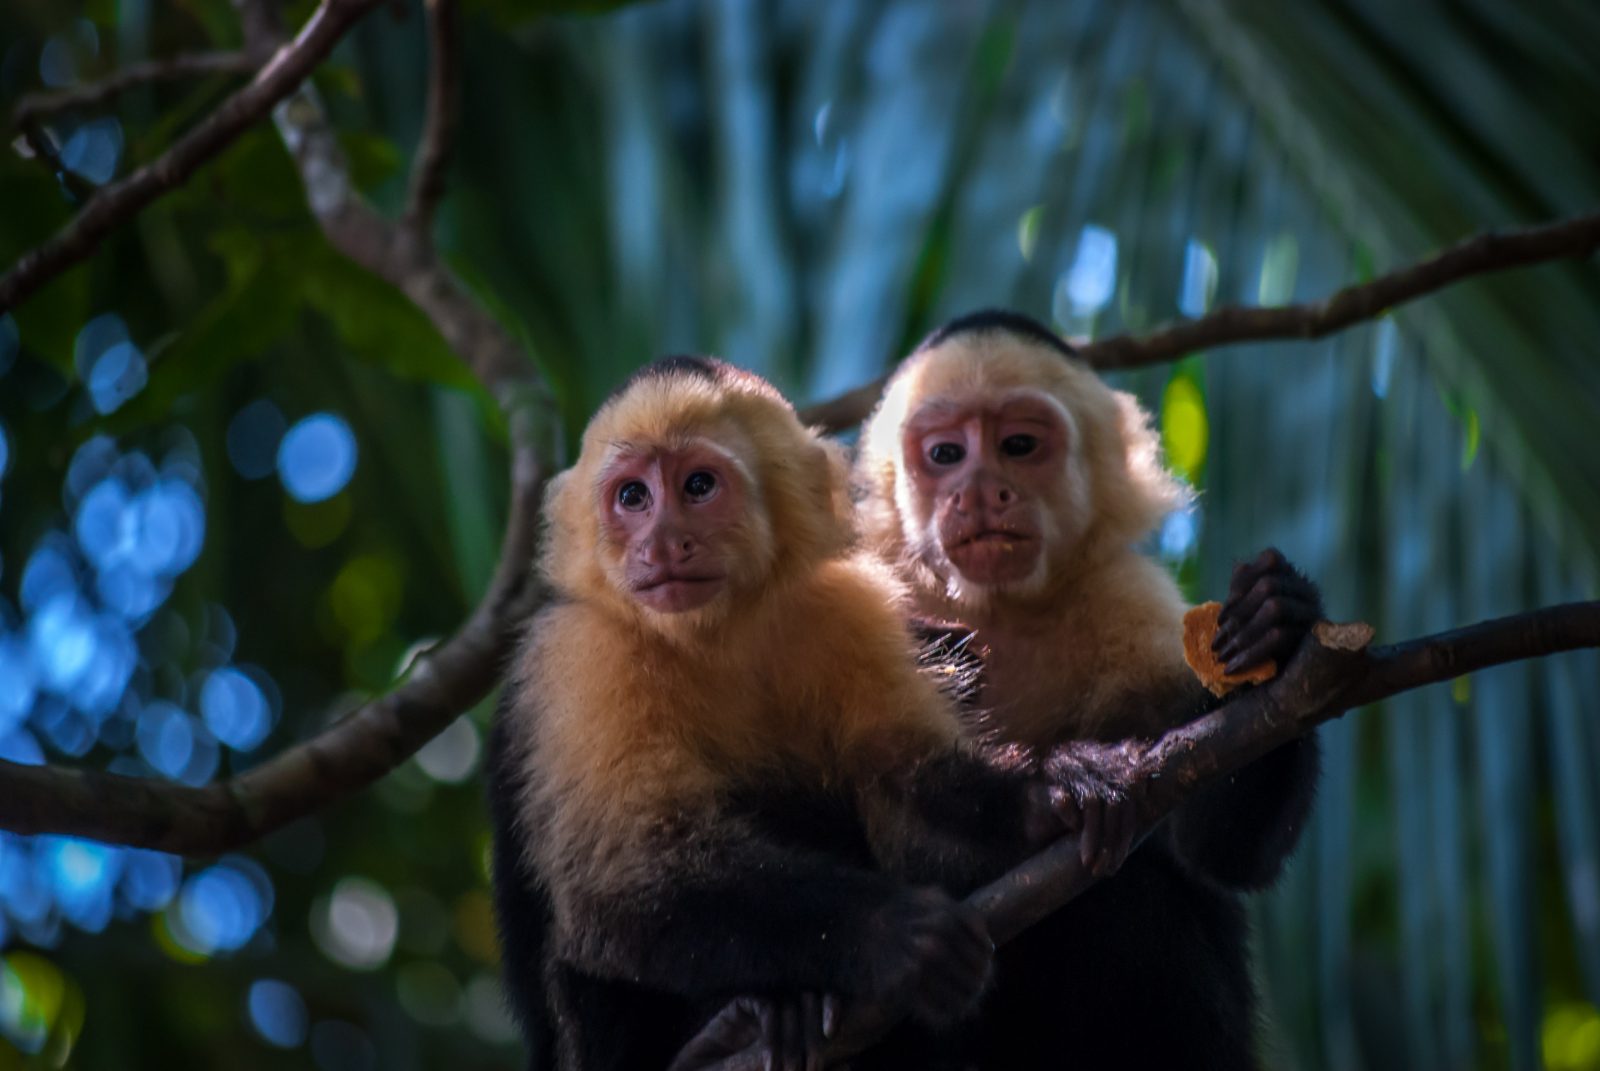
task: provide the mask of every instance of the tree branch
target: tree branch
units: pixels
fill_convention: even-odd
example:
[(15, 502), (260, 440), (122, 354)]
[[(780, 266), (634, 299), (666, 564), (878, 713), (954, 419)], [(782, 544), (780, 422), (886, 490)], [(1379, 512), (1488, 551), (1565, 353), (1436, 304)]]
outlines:
[(221, 74), (251, 74), (260, 65), (244, 51), (219, 51), (186, 54), (138, 63), (121, 68), (101, 80), (61, 90), (32, 92), (23, 96), (13, 109), (13, 122), (21, 130), (30, 122), (73, 110), (94, 107), (128, 91), (143, 86)]
[(0, 313), (4, 313), (52, 277), (91, 254), (106, 235), (164, 193), (182, 184), (198, 167), (221, 152), (300, 84), (360, 17), (376, 6), (379, 0), (323, 0), (296, 38), (277, 52), (246, 86), (232, 94), (220, 106), (159, 156), (120, 181), (103, 187), (61, 231), (37, 248), (23, 255), (0, 279)]
[[(1397, 644), (1368, 649), (1373, 630), (1368, 625), (1320, 623), (1277, 679), (1242, 692), (1214, 711), (1151, 741), (1125, 742), (1145, 791), (1139, 807), (1141, 837), (1198, 789), (1245, 766), (1279, 746), (1356, 707), (1490, 666), (1581, 648), (1600, 647), (1600, 600), (1543, 608)], [(1003, 944), (1062, 907), (1096, 882), (1081, 863), (1076, 837), (1067, 837), (966, 899), (984, 915), (994, 941)], [(869, 1005), (846, 1017), (842, 1035), (828, 1047), (827, 1066), (866, 1049), (893, 1028), (896, 1019)], [(731, 1022), (748, 1031), (747, 1049), (700, 1071), (762, 1071), (757, 1024), (731, 1005), (718, 1015), (717, 1034), (729, 1038)]]
[(458, 6), (455, 0), (425, 0), (426, 5), (430, 54), (429, 88), (424, 125), (412, 169), (410, 189), (405, 217), (406, 225), (426, 241), (445, 187), (445, 174), (454, 146), (459, 115), (460, 87), (460, 39)]
[[(1382, 315), (1387, 310), (1475, 276), (1556, 260), (1591, 256), (1600, 248), (1600, 214), (1592, 214), (1550, 224), (1474, 236), (1432, 257), (1360, 285), (1349, 286), (1320, 301), (1277, 307), (1223, 307), (1201, 318), (1177, 323), (1141, 337), (1120, 335), (1077, 347), (1084, 362), (1101, 371), (1125, 370), (1167, 362), (1202, 349), (1241, 342), (1295, 339), (1316, 339)], [(802, 420), (835, 433), (860, 423), (867, 416), (888, 377), (801, 411)]]
[[(318, 735), (229, 780), (197, 788), (88, 770), (0, 764), (0, 827), (22, 833), (57, 832), (192, 855), (213, 855), (242, 845), (367, 785), (402, 762), (496, 685), (518, 628), (543, 598), (531, 574), (546, 459), (555, 455), (546, 394), (514, 339), (463, 290), (416, 228), (384, 220), (359, 198), (310, 82), (295, 91), (292, 82), (277, 93), (276, 123), (302, 174), (310, 208), (333, 246), (406, 293), (505, 407), (512, 425), (512, 508), (496, 574), (482, 601), (454, 637), (419, 657), (402, 683)], [(430, 90), (429, 149), (419, 154), (419, 169), (441, 168), (455, 122), (458, 91), (447, 86)], [(248, 55), (266, 55), (282, 42), (274, 11), (262, 0), (238, 0)], [(310, 22), (293, 44), (279, 49), (268, 70), (280, 70), (292, 59), (308, 73), (313, 26)], [(435, 49), (454, 52), (453, 11), (434, 12)], [(345, 11), (346, 27), (371, 0), (324, 0), (319, 17), (335, 7)], [(453, 60), (439, 60), (434, 73), (453, 80)], [(414, 188), (438, 189), (438, 176), (414, 178)], [(453, 0), (432, 0), (435, 7), (454, 9)], [(332, 45), (318, 36), (319, 57)], [(266, 117), (269, 101), (251, 121)], [(265, 69), (250, 89), (268, 79)]]
[(274, 111), (274, 120), (300, 171), (311, 211), (333, 247), (407, 295), (431, 320), (447, 343), (468, 363), (480, 380), (497, 393), (526, 385), (533, 377), (533, 368), (516, 339), (473, 298), (427, 240), (415, 230), (382, 217), (355, 191), (344, 156), (314, 86), (307, 82)]
[(512, 504), (496, 573), (485, 595), (455, 635), (417, 657), (402, 683), (313, 737), (230, 779), (195, 788), (151, 778), (132, 778), (86, 769), (20, 765), (0, 760), (0, 828), (19, 833), (58, 833), (194, 856), (211, 856), (238, 848), (366, 786), (394, 768), (493, 689), (521, 624), (544, 598), (530, 566), (534, 556), (544, 477), (536, 441), (537, 412), (527, 406), (513, 413)]

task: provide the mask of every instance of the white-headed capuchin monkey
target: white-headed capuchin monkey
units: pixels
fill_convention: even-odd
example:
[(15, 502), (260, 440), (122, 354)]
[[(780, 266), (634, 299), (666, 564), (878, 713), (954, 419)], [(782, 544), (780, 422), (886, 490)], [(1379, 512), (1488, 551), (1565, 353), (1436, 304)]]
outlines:
[[(1184, 602), (1166, 570), (1134, 549), (1166, 513), (1184, 502), (1183, 488), (1161, 464), (1157, 437), (1133, 397), (1110, 390), (1051, 330), (1016, 312), (986, 311), (960, 318), (931, 334), (895, 372), (863, 433), (855, 475), (866, 544), (912, 588), (916, 613), (972, 629), (985, 666), (975, 730), (984, 744), (1018, 753), (1086, 792), (1139, 790), (1118, 782), (1118, 748), (1094, 743), (1156, 735), (1215, 706), (1181, 655)], [(1241, 892), (1272, 883), (1296, 842), (1314, 794), (1318, 759), (1314, 737), (1284, 746), (1182, 808), (1115, 874), (999, 954), (996, 988), (986, 1002), (975, 1062), (984, 1067), (1254, 1067), (1255, 1014)], [(1288, 659), (1320, 614), (1320, 593), (1273, 550), (1235, 571), (1216, 649), (1231, 670)], [(1130, 807), (1120, 807), (1084, 836), (1085, 861), (1102, 874), (1117, 868), (1131, 837)]]
[(917, 665), (896, 590), (881, 567), (845, 556), (852, 524), (842, 454), (804, 429), (789, 406), (765, 380), (708, 358), (668, 358), (641, 371), (600, 408), (585, 432), (578, 463), (550, 484), (541, 566), (557, 597), (531, 624), (497, 715), (488, 772), (495, 843), (495, 887), (509, 995), (535, 1055), (565, 1069), (664, 1069), (677, 1051), (730, 997), (749, 995), (779, 1011), (769, 1042), (783, 1065), (811, 1064), (841, 1000), (885, 1003), (929, 1024), (950, 1024), (971, 1011), (990, 974), (993, 948), (979, 918), (950, 897), (1006, 869), (1079, 819), (1041, 779), (980, 760), (965, 746), (956, 709)]

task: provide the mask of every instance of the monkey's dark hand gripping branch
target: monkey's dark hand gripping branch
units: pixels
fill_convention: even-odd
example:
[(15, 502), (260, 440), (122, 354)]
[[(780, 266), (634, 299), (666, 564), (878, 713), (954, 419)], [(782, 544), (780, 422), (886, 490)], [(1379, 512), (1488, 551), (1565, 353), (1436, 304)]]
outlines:
[[(1369, 625), (1319, 622), (1277, 679), (1244, 691), (1210, 713), (1141, 745), (1134, 762), (1147, 788), (1138, 801), (1138, 826), (1142, 835), (1196, 791), (1345, 712), (1424, 685), (1446, 681), (1491, 666), (1575, 649), (1600, 647), (1600, 600), (1553, 606), (1391, 645), (1369, 647), (1373, 631)], [(1068, 836), (967, 898), (967, 903), (982, 914), (996, 944), (1006, 943), (1072, 900), (1098, 880), (1084, 867), (1077, 838)], [(827, 1046), (826, 1063), (830, 1066), (874, 1044), (895, 1025), (895, 1017), (869, 1005), (846, 1010), (837, 1038)], [(683, 1071), (762, 1071), (765, 1049), (759, 1042), (717, 1063), (675, 1065)], [(720, 1015), (707, 1029), (730, 1027)]]

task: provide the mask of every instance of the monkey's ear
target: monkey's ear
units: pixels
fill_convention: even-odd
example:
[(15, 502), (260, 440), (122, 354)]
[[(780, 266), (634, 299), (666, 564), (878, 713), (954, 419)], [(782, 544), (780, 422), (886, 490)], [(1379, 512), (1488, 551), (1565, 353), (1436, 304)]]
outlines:
[(1105, 459), (1115, 462), (1097, 473), (1099, 507), (1119, 541), (1136, 541), (1148, 533), (1171, 511), (1186, 507), (1192, 500), (1192, 491), (1165, 465), (1159, 434), (1148, 414), (1133, 395), (1119, 391), (1113, 391), (1116, 443)]
[(547, 581), (557, 589), (569, 595), (603, 594), (605, 590), (604, 571), (599, 560), (599, 527), (592, 502), (588, 501), (578, 467), (556, 474), (547, 484), (544, 501), (544, 526), (539, 566)]

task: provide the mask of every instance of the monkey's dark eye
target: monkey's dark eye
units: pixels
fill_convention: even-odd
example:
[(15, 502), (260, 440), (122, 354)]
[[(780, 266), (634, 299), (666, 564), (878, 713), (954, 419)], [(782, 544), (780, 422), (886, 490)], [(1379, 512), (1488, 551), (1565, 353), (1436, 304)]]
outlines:
[(1039, 440), (1035, 436), (1028, 434), (1014, 434), (1003, 439), (1000, 445), (1002, 453), (1010, 457), (1022, 457), (1033, 453), (1039, 445)]
[(936, 465), (947, 466), (956, 464), (963, 460), (966, 454), (965, 448), (958, 444), (949, 442), (936, 443), (928, 450), (928, 458)]
[(631, 481), (624, 483), (617, 491), (617, 502), (623, 509), (635, 512), (642, 510), (647, 506), (650, 497), (647, 486), (639, 481)]
[(705, 500), (715, 491), (717, 484), (716, 478), (712, 473), (704, 471), (697, 471), (690, 474), (687, 478), (684, 485), (684, 491), (692, 500)]

